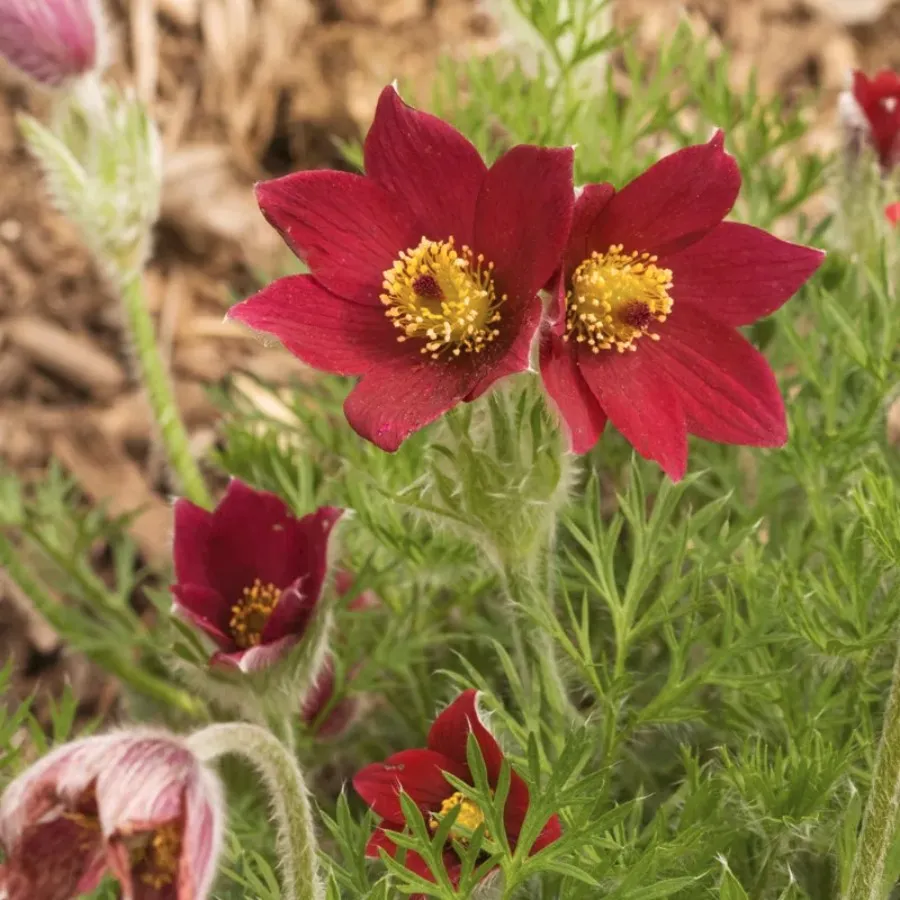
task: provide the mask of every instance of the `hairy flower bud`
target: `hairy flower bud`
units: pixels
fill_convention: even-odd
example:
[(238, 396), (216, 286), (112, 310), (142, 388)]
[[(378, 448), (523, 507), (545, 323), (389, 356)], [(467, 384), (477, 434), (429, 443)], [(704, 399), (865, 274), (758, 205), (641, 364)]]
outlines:
[(93, 890), (108, 871), (121, 882), (124, 900), (200, 900), (207, 897), (215, 872), (225, 822), (219, 781), (177, 737), (163, 732), (139, 730), (90, 737), (65, 744), (36, 763), (9, 785), (0, 802), (0, 840), (6, 859), (0, 867), (0, 895), (7, 900), (65, 900)]
[(39, 83), (49, 87), (58, 87), (73, 79), (101, 66), (105, 52), (104, 31), (100, 9), (97, 0), (0, 0), (0, 56), (5, 58), (15, 67)]

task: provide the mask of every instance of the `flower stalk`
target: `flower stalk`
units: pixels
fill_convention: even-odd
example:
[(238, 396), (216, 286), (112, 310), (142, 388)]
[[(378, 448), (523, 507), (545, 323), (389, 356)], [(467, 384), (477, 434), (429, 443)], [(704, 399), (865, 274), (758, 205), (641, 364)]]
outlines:
[(900, 645), (898, 645), (880, 743), (877, 753), (870, 794), (864, 814), (848, 888), (843, 900), (881, 900), (884, 896), (884, 874), (887, 857), (894, 843), (900, 809)]
[(195, 504), (209, 508), (211, 499), (205, 482), (191, 450), (188, 435), (178, 411), (171, 380), (161, 357), (143, 289), (142, 273), (135, 273), (122, 285), (121, 294), (126, 320), (142, 382), (146, 390), (151, 409), (171, 467), (185, 495)]
[(275, 736), (263, 728), (245, 723), (226, 723), (209, 726), (188, 738), (189, 747), (203, 760), (208, 762), (225, 755), (239, 755), (251, 763), (263, 779), (269, 792), (272, 812), (277, 828), (278, 856), (282, 874), (284, 900), (323, 900), (325, 893), (317, 868), (317, 849), (308, 790), (295, 758)]

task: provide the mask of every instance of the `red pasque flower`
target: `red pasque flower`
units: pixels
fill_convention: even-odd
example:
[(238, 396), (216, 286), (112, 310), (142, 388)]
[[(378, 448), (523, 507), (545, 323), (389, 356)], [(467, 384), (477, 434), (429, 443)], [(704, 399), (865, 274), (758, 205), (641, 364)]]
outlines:
[(885, 210), (886, 219), (893, 225), (897, 225), (900, 221), (900, 202), (895, 202), (895, 203), (888, 205)]
[(210, 663), (229, 665), (248, 671), (264, 668), (279, 659), (304, 636), (319, 601), (327, 569), (327, 554), (330, 535), (343, 510), (325, 506), (302, 518), (295, 517), (284, 502), (274, 494), (255, 490), (233, 478), (223, 498), (212, 513), (182, 498), (175, 503), (174, 563), (177, 583), (172, 586), (175, 612), (205, 632), (219, 646)]
[(276, 335), (290, 351), (312, 367), (331, 373), (363, 376), (344, 404), (347, 420), (358, 433), (389, 452), (397, 449), (404, 439), (462, 401), (474, 400), (502, 376), (528, 369), (531, 345), (542, 314), (538, 292), (557, 266), (572, 216), (572, 150), (515, 146), (488, 169), (474, 146), (446, 122), (405, 105), (392, 86), (383, 90), (364, 147), (366, 176), (334, 171), (306, 171), (262, 183), (256, 189), (263, 213), (312, 273), (280, 279), (231, 310), (229, 315), (256, 329)]
[(820, 265), (823, 252), (786, 242), (752, 226), (722, 221), (735, 202), (742, 181), (734, 159), (724, 151), (721, 131), (708, 144), (690, 147), (667, 156), (618, 192), (609, 184), (588, 185), (577, 199), (570, 238), (556, 282), (556, 304), (541, 342), (540, 365), (544, 386), (567, 424), (574, 452), (586, 452), (598, 441), (608, 419), (643, 456), (657, 461), (672, 479), (680, 479), (686, 471), (687, 433), (718, 442), (776, 447), (786, 440), (785, 414), (774, 376), (764, 358), (736, 329), (778, 309)]
[[(366, 854), (377, 859), (379, 847), (394, 856), (398, 848), (387, 832), (402, 832), (406, 828), (398, 793), (405, 792), (420, 809), (431, 830), (436, 830), (442, 817), (457, 807), (462, 807), (453, 828), (452, 836), (464, 843), (471, 832), (485, 821), (484, 812), (475, 804), (453, 788), (442, 773), (446, 772), (470, 784), (473, 780), (467, 761), (466, 749), (469, 731), (473, 732), (482, 753), (491, 787), (496, 787), (504, 757), (503, 751), (479, 716), (476, 690), (466, 690), (435, 719), (429, 732), (426, 749), (410, 749), (394, 754), (384, 762), (367, 766), (353, 778), (355, 790), (382, 820), (369, 841)], [(528, 787), (516, 772), (511, 770), (511, 782), (505, 807), (504, 824), (509, 844), (514, 848), (518, 840), (530, 802)], [(554, 814), (545, 825), (529, 852), (533, 855), (562, 836), (559, 817)], [(444, 851), (444, 865), (452, 883), (458, 884), (462, 863), (449, 840)], [(405, 864), (408, 869), (428, 880), (434, 880), (426, 862), (417, 854), (407, 850)]]
[(215, 873), (225, 820), (219, 780), (174, 736), (159, 732), (136, 731), (89, 737), (66, 744), (38, 761), (9, 785), (0, 801), (0, 841), (7, 859), (0, 867), (0, 894), (8, 900), (66, 900), (94, 890), (108, 870), (122, 883), (124, 900), (203, 900), (208, 894)]
[(842, 95), (840, 108), (845, 125), (854, 130), (865, 132), (866, 138), (875, 150), (883, 169), (890, 170), (900, 159), (900, 75), (885, 68), (870, 79), (860, 71), (854, 71), (851, 91)]
[[(362, 694), (349, 694), (331, 705), (335, 690), (335, 664), (333, 654), (327, 653), (311, 688), (302, 700), (301, 715), (307, 727), (313, 729), (316, 737), (322, 739), (336, 737), (344, 733), (359, 717), (366, 700)], [(359, 593), (347, 607), (351, 612), (377, 608), (382, 603), (374, 592), (367, 590)], [(354, 577), (344, 569), (335, 574), (335, 588), (341, 596), (347, 595), (354, 583)], [(354, 665), (347, 674), (350, 683), (362, 666)]]

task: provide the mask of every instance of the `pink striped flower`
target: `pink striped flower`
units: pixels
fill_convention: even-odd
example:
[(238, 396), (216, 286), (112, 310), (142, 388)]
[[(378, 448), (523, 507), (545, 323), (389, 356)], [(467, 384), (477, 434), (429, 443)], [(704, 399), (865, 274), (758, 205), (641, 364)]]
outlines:
[(99, 66), (102, 56), (102, 19), (98, 0), (0, 0), (0, 56), (4, 57), (15, 67), (36, 81), (50, 87), (56, 87)]
[(130, 731), (86, 738), (64, 745), (40, 760), (10, 784), (0, 801), (0, 841), (6, 860), (0, 867), (0, 895), (10, 900), (65, 900), (92, 891), (109, 871), (121, 882), (123, 900), (200, 900), (208, 895), (216, 870), (224, 823), (220, 783), (178, 738), (160, 731)]

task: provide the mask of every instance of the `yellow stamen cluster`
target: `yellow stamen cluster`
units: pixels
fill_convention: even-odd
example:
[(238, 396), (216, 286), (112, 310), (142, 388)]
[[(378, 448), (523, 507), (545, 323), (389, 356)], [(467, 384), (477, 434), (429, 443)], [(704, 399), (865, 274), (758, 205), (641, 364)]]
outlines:
[(451, 811), (460, 806), (460, 811), (451, 830), (451, 834), (459, 839), (464, 840), (470, 836), (485, 821), (485, 817), (478, 805), (468, 799), (460, 792), (456, 792), (450, 797), (443, 801), (440, 812), (432, 813), (432, 818), (429, 824), (432, 831), (436, 831), (442, 819)]
[(387, 308), (386, 315), (402, 333), (397, 340), (401, 342), (413, 337), (425, 340), (420, 352), (437, 360), (447, 349), (457, 358), (463, 351), (478, 353), (500, 334), (494, 326), (500, 319), (499, 307), (506, 299), (506, 294), (497, 299), (493, 283), (493, 262), (486, 263), (483, 254), (475, 256), (465, 244), (457, 251), (452, 237), (445, 241), (433, 241), (423, 237), (417, 247), (402, 252), (391, 268), (384, 272), (383, 292), (380, 299)]
[(655, 265), (658, 257), (645, 252), (624, 253), (623, 245), (612, 245), (606, 253), (595, 252), (578, 266), (572, 277), (571, 289), (567, 294), (567, 327), (564, 339), (586, 344), (593, 353), (614, 348), (620, 353), (637, 350), (634, 341), (645, 335), (657, 341), (660, 336), (647, 330), (653, 323), (664, 323), (674, 304), (668, 292), (672, 287), (672, 271)]
[(145, 862), (146, 870), (139, 875), (142, 882), (157, 890), (173, 882), (177, 875), (182, 843), (182, 833), (177, 823), (169, 823), (154, 831), (149, 841), (138, 851), (137, 862)]
[(263, 584), (259, 579), (255, 579), (254, 584), (243, 589), (243, 594), (236, 604), (231, 607), (232, 617), (229, 624), (232, 635), (239, 648), (244, 649), (260, 645), (263, 630), (280, 597), (281, 591), (273, 583)]

